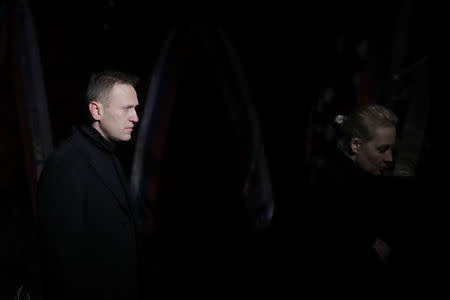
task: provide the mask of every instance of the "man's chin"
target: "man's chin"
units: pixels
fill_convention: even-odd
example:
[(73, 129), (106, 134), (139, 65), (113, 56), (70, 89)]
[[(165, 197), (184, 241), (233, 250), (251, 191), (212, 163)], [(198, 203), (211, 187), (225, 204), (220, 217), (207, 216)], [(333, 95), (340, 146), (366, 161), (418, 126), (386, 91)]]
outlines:
[(120, 139), (123, 141), (129, 141), (131, 138), (131, 134), (128, 134), (122, 137), (124, 138)]
[(129, 141), (131, 138), (131, 134), (126, 134), (124, 135), (123, 135), (119, 137), (114, 138), (111, 140), (114, 140), (116, 142), (122, 142)]

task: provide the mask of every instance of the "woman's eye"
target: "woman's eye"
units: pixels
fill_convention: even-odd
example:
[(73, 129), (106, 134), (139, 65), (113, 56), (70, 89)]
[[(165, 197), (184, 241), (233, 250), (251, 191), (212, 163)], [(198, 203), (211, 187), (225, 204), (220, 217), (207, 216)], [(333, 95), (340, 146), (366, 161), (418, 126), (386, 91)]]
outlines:
[(377, 148), (380, 153), (384, 153), (385, 152), (389, 149), (390, 149), (390, 146), (385, 146)]

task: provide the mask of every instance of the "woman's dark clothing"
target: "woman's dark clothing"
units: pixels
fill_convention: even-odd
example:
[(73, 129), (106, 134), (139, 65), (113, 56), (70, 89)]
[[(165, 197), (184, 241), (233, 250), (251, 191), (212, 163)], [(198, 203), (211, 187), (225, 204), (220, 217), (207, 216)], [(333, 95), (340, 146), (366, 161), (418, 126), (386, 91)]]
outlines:
[(328, 296), (348, 298), (371, 299), (377, 295), (379, 286), (375, 282), (379, 279), (385, 279), (384, 267), (373, 248), (374, 239), (380, 238), (386, 241), (385, 232), (387, 219), (384, 214), (385, 205), (383, 195), (389, 192), (383, 188), (383, 180), (362, 170), (348, 157), (336, 149), (336, 155), (328, 159), (325, 167), (321, 170), (316, 183), (310, 186), (311, 190), (310, 197), (305, 199), (301, 215), (303, 227), (302, 250), (302, 263), (311, 275), (313, 285), (318, 284)]

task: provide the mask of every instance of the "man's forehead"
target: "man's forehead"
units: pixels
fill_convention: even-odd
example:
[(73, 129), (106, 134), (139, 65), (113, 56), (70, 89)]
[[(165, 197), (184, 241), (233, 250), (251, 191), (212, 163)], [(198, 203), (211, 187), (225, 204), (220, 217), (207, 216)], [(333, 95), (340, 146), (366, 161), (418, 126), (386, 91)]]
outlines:
[(108, 98), (111, 99), (117, 98), (118, 99), (127, 100), (132, 99), (136, 101), (137, 101), (137, 95), (135, 90), (133, 86), (126, 84), (115, 84), (111, 90)]

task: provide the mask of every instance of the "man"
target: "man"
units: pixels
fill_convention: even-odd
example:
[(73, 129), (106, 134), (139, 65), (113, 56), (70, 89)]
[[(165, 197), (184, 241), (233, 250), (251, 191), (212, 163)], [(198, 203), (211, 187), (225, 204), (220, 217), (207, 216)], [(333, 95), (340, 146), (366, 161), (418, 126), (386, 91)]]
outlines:
[(130, 140), (134, 125), (139, 121), (135, 108), (139, 104), (135, 88), (138, 79), (119, 72), (102, 72), (91, 76), (86, 95), (91, 121), (74, 129), (72, 136), (60, 145), (48, 159), (41, 174), (38, 189), (40, 232), (43, 253), (44, 299), (139, 299), (140, 295), (135, 217), (125, 178), (119, 162), (113, 151), (115, 142)]

